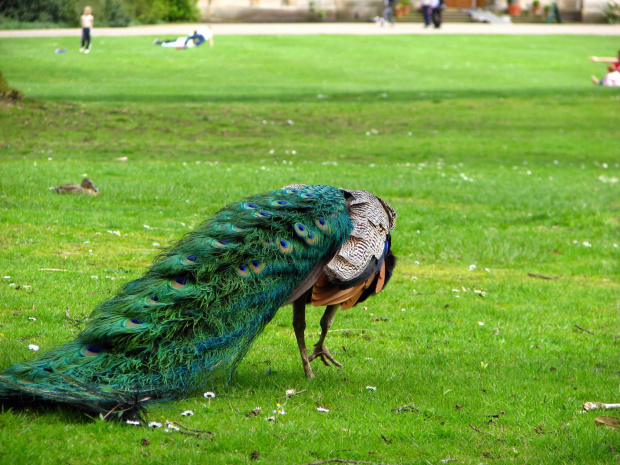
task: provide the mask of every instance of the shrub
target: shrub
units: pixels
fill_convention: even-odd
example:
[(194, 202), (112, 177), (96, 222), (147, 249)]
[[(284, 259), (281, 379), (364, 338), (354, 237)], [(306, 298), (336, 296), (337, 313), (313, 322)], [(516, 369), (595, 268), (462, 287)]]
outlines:
[(8, 19), (23, 22), (63, 22), (70, 26), (79, 26), (79, 18), (85, 6), (91, 6), (95, 17), (95, 25), (128, 26), (134, 17), (141, 22), (150, 23), (164, 21), (196, 21), (199, 17), (199, 11), (197, 7), (197, 0), (63, 0), (1, 0), (0, 5), (0, 14)]
[(104, 10), (108, 25), (112, 27), (127, 27), (131, 22), (134, 16), (126, 9), (121, 0), (105, 0)]
[(607, 19), (610, 24), (616, 24), (620, 19), (620, 3), (613, 1), (609, 1), (605, 10), (604, 13)]

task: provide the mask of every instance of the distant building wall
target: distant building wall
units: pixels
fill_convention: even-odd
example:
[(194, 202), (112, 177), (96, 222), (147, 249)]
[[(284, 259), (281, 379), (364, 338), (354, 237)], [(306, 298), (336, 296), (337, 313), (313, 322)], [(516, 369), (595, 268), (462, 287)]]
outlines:
[(382, 0), (199, 0), (198, 6), (202, 13), (202, 19), (206, 21), (219, 22), (234, 21), (267, 22), (314, 21), (348, 21), (357, 20), (366, 21), (379, 13)]
[[(198, 0), (198, 6), (202, 13), (202, 20), (209, 22), (230, 22), (235, 21), (258, 22), (290, 22), (313, 21), (368, 21), (383, 11), (383, 0)], [(557, 0), (560, 13), (565, 13), (572, 19), (580, 17), (586, 22), (601, 22), (605, 20), (603, 13), (608, 0)], [(499, 13), (507, 11), (507, 0), (484, 0), (486, 8)], [(519, 0), (522, 8), (529, 11), (533, 0)], [(412, 0), (413, 8), (419, 7), (420, 0)], [(552, 0), (540, 0), (543, 6), (551, 4)], [(450, 7), (450, 0), (446, 0), (446, 4)]]
[(582, 20), (585, 22), (606, 22), (606, 17), (605, 19), (604, 12), (607, 7), (607, 0), (584, 0), (582, 10), (581, 8), (582, 16)]

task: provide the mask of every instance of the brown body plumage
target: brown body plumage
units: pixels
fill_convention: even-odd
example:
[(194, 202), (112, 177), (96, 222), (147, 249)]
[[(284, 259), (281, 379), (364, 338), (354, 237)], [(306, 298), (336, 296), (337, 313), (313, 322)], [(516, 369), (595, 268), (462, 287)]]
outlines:
[(84, 178), (81, 184), (67, 184), (61, 185), (57, 187), (52, 187), (49, 189), (58, 193), (65, 194), (77, 194), (98, 195), (99, 189), (95, 187), (93, 181), (89, 178)]

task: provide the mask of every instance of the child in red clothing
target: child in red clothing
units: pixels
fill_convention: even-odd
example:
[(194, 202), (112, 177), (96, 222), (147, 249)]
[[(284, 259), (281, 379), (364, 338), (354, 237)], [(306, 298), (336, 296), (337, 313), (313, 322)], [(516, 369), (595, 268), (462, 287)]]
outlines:
[(616, 69), (620, 70), (620, 51), (619, 49), (617, 57), (600, 57), (592, 56), (591, 55), (590, 60), (594, 62), (600, 62), (609, 63), (614, 65)]

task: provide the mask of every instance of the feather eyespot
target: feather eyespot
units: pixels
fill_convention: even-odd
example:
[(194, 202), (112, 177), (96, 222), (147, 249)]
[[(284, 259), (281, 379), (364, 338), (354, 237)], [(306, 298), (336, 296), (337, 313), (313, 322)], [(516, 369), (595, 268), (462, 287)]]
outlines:
[(255, 274), (259, 274), (263, 272), (264, 268), (264, 263), (262, 263), (257, 260), (253, 260), (251, 261), (250, 261), (249, 265), (251, 269)]
[(287, 254), (292, 252), (293, 250), (293, 244), (282, 239), (281, 238), (278, 242), (278, 249), (283, 253)]
[(184, 288), (187, 284), (187, 279), (184, 277), (180, 276), (175, 278), (170, 282), (171, 286), (177, 289), (181, 289)]
[(307, 236), (309, 232), (307, 228), (302, 224), (301, 223), (297, 223), (294, 225), (294, 229), (298, 236), (304, 237)]
[(316, 226), (322, 231), (327, 232), (331, 231), (329, 226), (325, 220), (321, 218), (319, 218), (315, 220), (315, 222)]
[(312, 232), (308, 232), (307, 236), (304, 237), (304, 239), (308, 245), (314, 245), (315, 244), (317, 240), (317, 236), (315, 236)]
[(157, 304), (159, 299), (158, 296), (154, 295), (151, 296), (146, 298), (146, 304), (149, 305), (155, 305)]
[(267, 248), (271, 248), (274, 247), (274, 242), (272, 241), (264, 241), (263, 244), (263, 246)]
[(284, 200), (278, 200), (271, 202), (271, 205), (276, 206), (283, 206), (290, 205), (290, 203)]
[(292, 193), (299, 193), (299, 190), (297, 189), (290, 189), (289, 192)]
[(124, 325), (124, 326), (128, 328), (133, 327), (138, 327), (144, 325), (144, 322), (140, 320), (135, 318), (133, 318), (125, 320)]
[(236, 269), (236, 273), (240, 276), (245, 277), (249, 275), (249, 268), (244, 265), (238, 265)]
[(273, 215), (271, 214), (273, 213), (266, 211), (261, 211), (257, 213), (256, 212), (255, 216), (263, 218), (267, 218)]
[(315, 197), (315, 195), (311, 193), (304, 193), (300, 195), (303, 198), (311, 198)]
[(246, 209), (257, 209), (258, 207), (258, 206), (252, 203), (245, 203), (244, 205), (243, 203), (243, 208)]
[(103, 349), (97, 346), (91, 345), (90, 345), (83, 348), (82, 347), (81, 354), (84, 356), (97, 356), (103, 353)]
[(194, 255), (187, 255), (182, 259), (182, 263), (187, 265), (192, 264), (196, 261), (196, 256)]
[(241, 232), (247, 229), (248, 228), (241, 227), (237, 225), (232, 225), (231, 228), (232, 231), (237, 232)]
[(212, 242), (213, 246), (220, 248), (223, 248), (230, 244), (230, 241), (226, 239), (218, 239), (220, 240), (215, 240)]

